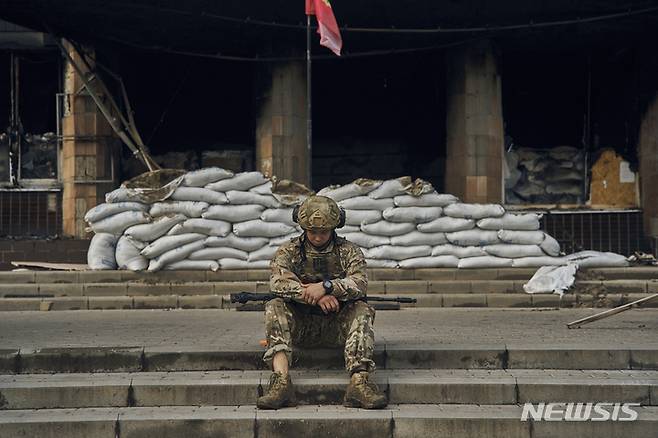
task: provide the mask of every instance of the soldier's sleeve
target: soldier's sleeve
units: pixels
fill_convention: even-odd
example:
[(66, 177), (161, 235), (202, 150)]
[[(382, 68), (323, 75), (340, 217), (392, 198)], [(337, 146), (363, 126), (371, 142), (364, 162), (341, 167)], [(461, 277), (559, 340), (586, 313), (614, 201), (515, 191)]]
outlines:
[(271, 271), (270, 282), (270, 291), (274, 294), (283, 298), (287, 298), (299, 302), (303, 302), (300, 297), (303, 289), (300, 280), (292, 270), (292, 249), (287, 245), (282, 245), (277, 251), (270, 264)]
[(361, 249), (354, 245), (346, 245), (344, 260), (346, 265), (346, 277), (341, 279), (336, 279), (332, 280), (333, 286), (333, 290), (332, 294), (338, 299), (342, 301), (354, 300), (366, 296), (367, 286), (368, 282), (366, 270), (366, 263)]

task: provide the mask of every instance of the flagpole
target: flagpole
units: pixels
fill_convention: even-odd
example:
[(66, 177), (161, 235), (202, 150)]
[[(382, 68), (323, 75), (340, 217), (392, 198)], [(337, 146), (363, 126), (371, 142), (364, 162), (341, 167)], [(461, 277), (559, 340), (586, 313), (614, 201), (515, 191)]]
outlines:
[(312, 103), (311, 89), (312, 91), (311, 82), (311, 16), (307, 14), (307, 39), (306, 56), (307, 78), (307, 161), (308, 188), (312, 189), (312, 180), (311, 176), (312, 170)]

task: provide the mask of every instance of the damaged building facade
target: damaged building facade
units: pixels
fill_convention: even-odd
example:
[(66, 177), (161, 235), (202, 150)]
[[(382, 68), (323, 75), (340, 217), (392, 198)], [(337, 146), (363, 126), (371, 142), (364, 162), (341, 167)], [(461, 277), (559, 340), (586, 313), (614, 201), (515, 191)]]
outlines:
[[(638, 250), (655, 250), (658, 233), (658, 6), (640, 0), (621, 8), (613, 2), (531, 2), (511, 1), (501, 5), (456, 5), (452, 2), (418, 2), (416, 9), (385, 1), (375, 12), (364, 2), (332, 2), (339, 24), (343, 25), (344, 55), (339, 59), (313, 41), (312, 110), (313, 152), (307, 149), (307, 73), (304, 55), (306, 32), (303, 10), (292, 5), (218, 5), (211, 10), (202, 2), (156, 7), (144, 2), (97, 4), (69, 0), (45, 7), (36, 0), (2, 7), (0, 33), (0, 122), (0, 225), (2, 262), (43, 256), (56, 244), (63, 245), (62, 261), (83, 261), (87, 234), (82, 216), (120, 182), (148, 170), (121, 142), (83, 84), (89, 80), (102, 100), (121, 99), (121, 79), (144, 144), (161, 167), (193, 169), (218, 165), (235, 171), (254, 170), (308, 184), (316, 191), (330, 184), (343, 184), (360, 177), (384, 179), (405, 175), (427, 179), (438, 189), (472, 203), (503, 203), (505, 208), (546, 212), (542, 224), (567, 252), (583, 249), (609, 250), (629, 255)], [(92, 70), (81, 76), (63, 56), (54, 40), (64, 38), (77, 43), (80, 52), (65, 44), (74, 60), (82, 53)]]

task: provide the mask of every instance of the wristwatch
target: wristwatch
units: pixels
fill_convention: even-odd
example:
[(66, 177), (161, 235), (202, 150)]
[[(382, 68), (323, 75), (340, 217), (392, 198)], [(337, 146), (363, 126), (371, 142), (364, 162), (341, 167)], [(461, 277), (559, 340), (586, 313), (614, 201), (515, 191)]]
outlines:
[(331, 293), (333, 290), (333, 285), (331, 281), (331, 280), (326, 279), (328, 280), (324, 280), (322, 284), (327, 294)]

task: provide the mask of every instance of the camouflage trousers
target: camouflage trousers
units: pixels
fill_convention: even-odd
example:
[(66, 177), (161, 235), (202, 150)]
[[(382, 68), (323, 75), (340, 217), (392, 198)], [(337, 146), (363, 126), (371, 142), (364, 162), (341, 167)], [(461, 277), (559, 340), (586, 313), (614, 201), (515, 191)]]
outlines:
[(327, 315), (317, 315), (305, 313), (302, 304), (287, 302), (280, 297), (267, 302), (265, 310), (265, 319), (267, 342), (267, 350), (264, 355), (263, 360), (271, 367), (274, 355), (279, 352), (284, 352), (288, 359), (288, 363), (292, 365), (292, 345), (309, 348), (328, 347), (344, 347), (345, 369), (351, 373), (358, 371), (374, 371), (375, 365), (373, 360), (374, 344), (374, 336), (373, 325), (376, 311), (364, 301), (356, 301), (345, 304), (338, 313), (331, 313)]

